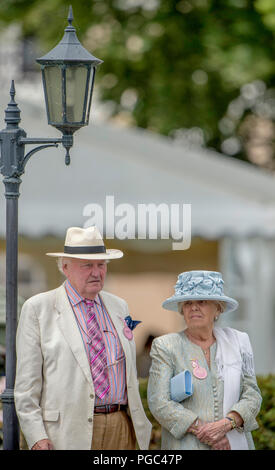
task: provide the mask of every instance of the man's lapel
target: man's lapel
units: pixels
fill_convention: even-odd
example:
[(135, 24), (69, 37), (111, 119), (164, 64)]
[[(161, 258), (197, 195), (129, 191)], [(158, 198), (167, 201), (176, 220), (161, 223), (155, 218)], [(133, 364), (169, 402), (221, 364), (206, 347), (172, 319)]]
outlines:
[(58, 323), (61, 330), (77, 361), (89, 383), (93, 386), (89, 362), (79, 329), (70, 303), (64, 286), (62, 285), (57, 291), (56, 304), (55, 306), (59, 314), (58, 319)]
[(125, 336), (123, 332), (123, 327), (124, 329), (125, 324), (123, 320), (125, 316), (125, 313), (118, 303), (113, 301), (111, 297), (105, 295), (105, 294), (102, 290), (99, 295), (105, 306), (107, 311), (110, 316), (113, 323), (115, 327), (125, 354), (126, 362), (126, 371), (127, 383), (130, 376), (132, 363), (131, 356), (130, 341), (134, 341), (133, 339), (129, 341)]

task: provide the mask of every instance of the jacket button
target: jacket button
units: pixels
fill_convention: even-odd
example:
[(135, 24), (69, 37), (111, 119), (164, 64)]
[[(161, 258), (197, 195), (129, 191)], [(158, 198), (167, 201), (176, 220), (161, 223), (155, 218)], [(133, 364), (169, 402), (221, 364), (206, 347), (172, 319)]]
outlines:
[(92, 394), (90, 394), (90, 398), (93, 399), (94, 397), (94, 395)]
[(90, 424), (93, 420), (93, 418), (91, 416), (89, 419), (88, 417), (88, 422), (90, 422)]

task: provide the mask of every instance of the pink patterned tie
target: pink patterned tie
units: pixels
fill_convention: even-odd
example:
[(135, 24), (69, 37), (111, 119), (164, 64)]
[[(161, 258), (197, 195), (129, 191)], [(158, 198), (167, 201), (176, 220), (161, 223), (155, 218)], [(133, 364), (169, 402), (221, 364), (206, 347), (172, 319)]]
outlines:
[(93, 381), (96, 395), (101, 399), (107, 394), (110, 388), (107, 370), (107, 363), (105, 347), (103, 339), (100, 328), (97, 321), (96, 316), (94, 309), (94, 302), (88, 299), (84, 299), (87, 307), (88, 319), (87, 323), (89, 339), (89, 344), (90, 364)]

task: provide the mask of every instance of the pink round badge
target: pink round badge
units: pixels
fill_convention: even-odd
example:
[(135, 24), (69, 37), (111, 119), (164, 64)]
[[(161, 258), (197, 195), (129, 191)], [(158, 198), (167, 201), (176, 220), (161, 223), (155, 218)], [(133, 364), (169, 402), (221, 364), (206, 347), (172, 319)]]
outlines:
[(207, 371), (204, 367), (200, 366), (197, 359), (191, 361), (193, 369), (193, 374), (196, 378), (200, 379), (204, 379), (208, 376)]
[(128, 326), (126, 326), (123, 328), (123, 332), (125, 336), (128, 340), (132, 340), (133, 336), (133, 334), (131, 330)]

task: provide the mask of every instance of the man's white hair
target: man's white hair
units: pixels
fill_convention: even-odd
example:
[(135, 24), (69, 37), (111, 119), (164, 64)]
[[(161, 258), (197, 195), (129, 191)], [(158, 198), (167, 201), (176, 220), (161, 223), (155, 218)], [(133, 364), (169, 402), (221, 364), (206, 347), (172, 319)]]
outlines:
[[(66, 277), (63, 270), (63, 261), (65, 257), (58, 257), (57, 259), (57, 263), (58, 269), (62, 275)], [(66, 256), (66, 260), (67, 262), (71, 259), (67, 257)]]

